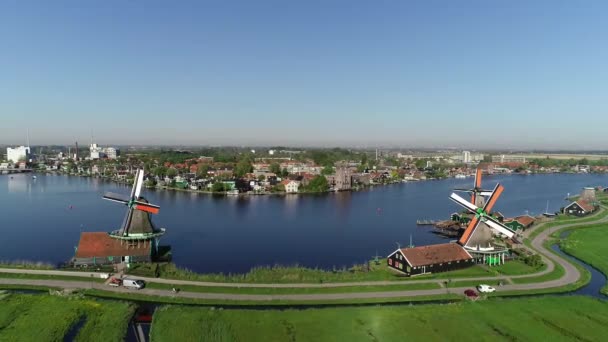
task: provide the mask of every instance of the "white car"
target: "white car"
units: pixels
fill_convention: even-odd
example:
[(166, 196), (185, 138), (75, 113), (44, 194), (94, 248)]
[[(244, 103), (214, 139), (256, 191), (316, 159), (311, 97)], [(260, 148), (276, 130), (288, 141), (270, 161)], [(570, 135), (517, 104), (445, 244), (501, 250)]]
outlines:
[(478, 291), (482, 293), (491, 293), (496, 291), (496, 289), (495, 288), (485, 284), (482, 284), (477, 286)]

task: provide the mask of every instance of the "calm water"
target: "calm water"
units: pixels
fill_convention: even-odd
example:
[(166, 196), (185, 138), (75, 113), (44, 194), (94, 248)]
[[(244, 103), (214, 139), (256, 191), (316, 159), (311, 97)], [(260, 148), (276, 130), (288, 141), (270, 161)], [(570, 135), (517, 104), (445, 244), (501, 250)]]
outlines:
[[(162, 243), (172, 245), (174, 261), (180, 266), (201, 272), (245, 272), (254, 266), (278, 264), (328, 268), (347, 266), (367, 260), (375, 254), (385, 255), (397, 248), (396, 242), (407, 245), (411, 233), (414, 244), (419, 245), (445, 241), (426, 228), (416, 227), (416, 219), (445, 219), (459, 208), (448, 199), (452, 188), (471, 186), (470, 178), (465, 180), (452, 179), (376, 187), (367, 191), (316, 196), (285, 196), (217, 197), (179, 192), (159, 191), (145, 191), (144, 196), (161, 207), (160, 215), (154, 218), (157, 226), (168, 228)], [(68, 260), (73, 254), (81, 231), (106, 231), (117, 229), (121, 223), (126, 207), (99, 198), (106, 191), (129, 193), (130, 188), (96, 179), (39, 174), (36, 181), (29, 175), (1, 175), (0, 180), (0, 227), (3, 231), (0, 241), (0, 260), (37, 260), (58, 263)], [(551, 212), (556, 211), (565, 204), (566, 193), (578, 193), (583, 186), (608, 185), (608, 175), (523, 175), (485, 177), (484, 187), (490, 188), (500, 181), (505, 187), (505, 191), (495, 207), (506, 216), (544, 213), (547, 201)]]

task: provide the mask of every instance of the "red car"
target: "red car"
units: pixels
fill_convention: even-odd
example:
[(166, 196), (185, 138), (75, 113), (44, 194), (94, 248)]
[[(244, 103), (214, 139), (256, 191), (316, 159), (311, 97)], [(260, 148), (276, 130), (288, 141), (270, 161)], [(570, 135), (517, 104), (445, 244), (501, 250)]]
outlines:
[(473, 290), (472, 289), (468, 289), (464, 291), (464, 294), (470, 299), (476, 299), (478, 298), (478, 294)]
[(112, 277), (108, 283), (109, 287), (110, 286), (118, 287), (122, 285), (122, 280), (118, 278)]

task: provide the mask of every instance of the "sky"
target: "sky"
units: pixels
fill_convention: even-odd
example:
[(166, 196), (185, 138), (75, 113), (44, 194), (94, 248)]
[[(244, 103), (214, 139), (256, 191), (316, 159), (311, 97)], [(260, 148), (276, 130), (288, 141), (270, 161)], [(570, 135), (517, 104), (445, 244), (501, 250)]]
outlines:
[(22, 144), (28, 128), (32, 144), (56, 144), (89, 143), (92, 134), (99, 144), (168, 145), (198, 145), (375, 146), (485, 148), (608, 149), (608, 33), (608, 1), (434, 1), (354, 1), (350, 0), (264, 1), (135, 1), (54, 1), (0, 0), (0, 144)]

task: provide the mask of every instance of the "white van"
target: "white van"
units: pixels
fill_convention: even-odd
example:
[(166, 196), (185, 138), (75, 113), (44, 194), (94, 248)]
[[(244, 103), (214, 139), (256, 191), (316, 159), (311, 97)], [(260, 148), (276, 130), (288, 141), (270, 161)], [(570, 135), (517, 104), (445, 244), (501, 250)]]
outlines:
[(144, 288), (145, 284), (146, 283), (142, 280), (127, 279), (123, 279), (123, 286), (127, 288), (141, 289)]

